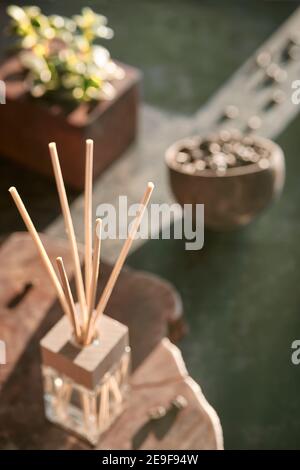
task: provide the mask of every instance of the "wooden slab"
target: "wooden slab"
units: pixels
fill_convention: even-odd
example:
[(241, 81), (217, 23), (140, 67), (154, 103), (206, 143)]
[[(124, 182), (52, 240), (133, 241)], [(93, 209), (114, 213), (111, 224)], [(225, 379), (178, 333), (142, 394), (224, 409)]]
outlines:
[[(60, 307), (56, 300), (56, 295), (49, 281), (48, 276), (43, 267), (31, 238), (26, 232), (11, 235), (0, 249), (0, 338), (6, 342), (8, 363), (2, 371), (2, 380), (10, 374), (28, 343), (36, 332), (41, 338), (62, 315)], [(172, 339), (179, 339), (184, 332), (185, 326), (182, 319), (182, 304), (179, 295), (171, 285), (156, 276), (124, 268), (120, 275), (118, 282), (106, 309), (107, 314), (127, 325), (130, 331), (130, 343), (134, 345), (133, 350), (133, 368), (140, 364), (143, 360), (163, 337), (170, 335)], [(42, 235), (42, 239), (50, 258), (54, 262), (56, 257), (60, 255), (64, 258), (69, 277), (72, 277), (72, 263), (67, 242), (62, 240), (55, 240), (48, 236)], [(98, 295), (103, 288), (111, 271), (111, 266), (102, 261)], [(147, 330), (147, 335), (142, 334)]]
[[(222, 430), (219, 419), (216, 413), (206, 400), (199, 386), (188, 374), (179, 349), (166, 338), (165, 338), (137, 370), (131, 379), (132, 391), (127, 409), (104, 437), (98, 448), (103, 449), (167, 449), (171, 450), (190, 449), (207, 450), (223, 448), (223, 439)], [(166, 416), (157, 420), (151, 420), (148, 411), (158, 406), (164, 406), (167, 410)], [(170, 403), (179, 395), (183, 396), (187, 402), (187, 406), (180, 410), (175, 410)]]
[[(132, 391), (127, 410), (106, 434), (100, 444), (100, 448), (183, 449), (222, 449), (222, 433), (218, 417), (205, 399), (199, 387), (188, 375), (178, 349), (166, 339), (160, 340), (168, 331), (168, 323), (180, 322), (181, 308), (180, 299), (170, 285), (155, 277), (125, 269), (121, 276), (108, 308), (109, 314), (129, 325), (133, 364), (136, 371), (132, 378)], [(0, 448), (30, 448), (49, 449), (91, 448), (76, 437), (49, 423), (44, 416), (42, 383), (40, 369), (39, 340), (61, 314), (59, 305), (53, 303), (55, 296), (29, 236), (25, 233), (17, 233), (10, 237), (0, 248), (0, 338), (6, 341), (8, 364), (0, 367)], [(180, 394), (186, 398), (188, 406), (175, 414), (171, 409), (164, 418), (154, 422), (149, 420), (148, 411), (159, 404), (169, 408), (171, 400)], [(51, 260), (58, 254), (64, 255), (68, 272), (72, 273), (71, 262), (66, 243), (42, 236)], [(20, 294), (31, 279), (32, 285), (22, 298)], [(105, 264), (102, 276), (107, 278), (111, 268)]]
[[(7, 350), (7, 364), (0, 367), (0, 448), (14, 446), (21, 448), (41, 447), (49, 443), (55, 448), (69, 446), (73, 439), (58, 429), (53, 430), (44, 417), (40, 368), (39, 341), (62, 315), (60, 307), (55, 300), (56, 296), (37, 254), (31, 239), (27, 233), (16, 233), (7, 239), (0, 248), (0, 339), (5, 341)], [(151, 352), (164, 336), (173, 333), (173, 337), (179, 337), (183, 333), (182, 308), (180, 297), (171, 285), (155, 276), (137, 272), (129, 269), (123, 269), (105, 313), (129, 326), (130, 343), (132, 348), (133, 369), (137, 367)], [(42, 236), (43, 241), (52, 262), (58, 254), (64, 258), (70, 276), (72, 272), (72, 265), (67, 243)], [(102, 281), (100, 285), (100, 291), (111, 270), (111, 265), (102, 263)]]

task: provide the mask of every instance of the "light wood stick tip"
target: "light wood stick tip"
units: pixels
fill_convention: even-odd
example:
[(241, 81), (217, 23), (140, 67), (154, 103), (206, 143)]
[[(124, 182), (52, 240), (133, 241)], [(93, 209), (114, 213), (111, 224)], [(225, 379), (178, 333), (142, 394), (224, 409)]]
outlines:
[(95, 224), (95, 233), (98, 238), (101, 238), (102, 219), (101, 218), (97, 218)]
[(11, 193), (12, 195), (17, 193), (17, 189), (13, 186), (11, 186), (8, 191), (9, 191), (10, 195)]
[(49, 149), (52, 150), (56, 150), (56, 143), (54, 142), (50, 142), (48, 145)]
[(153, 191), (154, 187), (154, 183), (152, 182), (148, 182), (147, 187), (148, 190)]
[(94, 141), (91, 139), (87, 139), (86, 141), (86, 145), (91, 146), (89, 145), (93, 145)]

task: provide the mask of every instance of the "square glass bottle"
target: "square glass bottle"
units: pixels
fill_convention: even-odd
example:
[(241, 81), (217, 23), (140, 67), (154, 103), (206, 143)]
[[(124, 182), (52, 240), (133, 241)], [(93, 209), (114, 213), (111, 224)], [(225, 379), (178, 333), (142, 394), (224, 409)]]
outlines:
[(80, 346), (73, 339), (71, 326), (67, 318), (63, 317), (46, 335), (41, 341), (42, 363), (42, 370), (44, 385), (45, 414), (50, 421), (82, 437), (95, 446), (98, 442), (101, 434), (110, 426), (123, 410), (129, 385), (130, 361), (130, 350), (128, 338), (128, 328), (119, 322), (105, 315), (101, 315), (97, 330), (98, 335), (89, 346)]

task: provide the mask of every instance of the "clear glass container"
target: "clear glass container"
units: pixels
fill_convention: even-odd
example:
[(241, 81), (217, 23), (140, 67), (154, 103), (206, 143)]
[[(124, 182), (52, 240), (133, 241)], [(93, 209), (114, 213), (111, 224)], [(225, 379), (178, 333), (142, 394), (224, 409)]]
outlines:
[(111, 367), (99, 381), (93, 390), (77, 383), (66, 375), (47, 365), (42, 365), (42, 370), (44, 385), (44, 397), (46, 417), (52, 422), (61, 426), (67, 430), (75, 433), (95, 446), (97, 444), (102, 433), (108, 429), (114, 421), (122, 412), (126, 404), (126, 399), (129, 387), (130, 363), (130, 358), (131, 354), (129, 346), (125, 346), (124, 351), (118, 362)]
[(124, 409), (128, 392), (131, 359), (131, 351), (129, 345), (128, 327), (106, 315), (101, 314), (94, 339), (90, 344), (83, 346), (74, 341), (72, 328), (67, 316), (62, 317), (42, 339), (40, 343), (42, 358), (42, 371), (44, 387), (45, 415), (52, 422), (96, 445), (102, 433), (107, 430)]

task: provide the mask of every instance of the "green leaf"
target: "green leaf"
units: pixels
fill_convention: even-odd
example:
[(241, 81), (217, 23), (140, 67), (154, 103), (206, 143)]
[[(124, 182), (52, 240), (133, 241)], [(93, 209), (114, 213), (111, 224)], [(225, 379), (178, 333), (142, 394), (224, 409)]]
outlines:
[(32, 26), (39, 28), (41, 26), (39, 20), (36, 18), (31, 18), (31, 22)]

